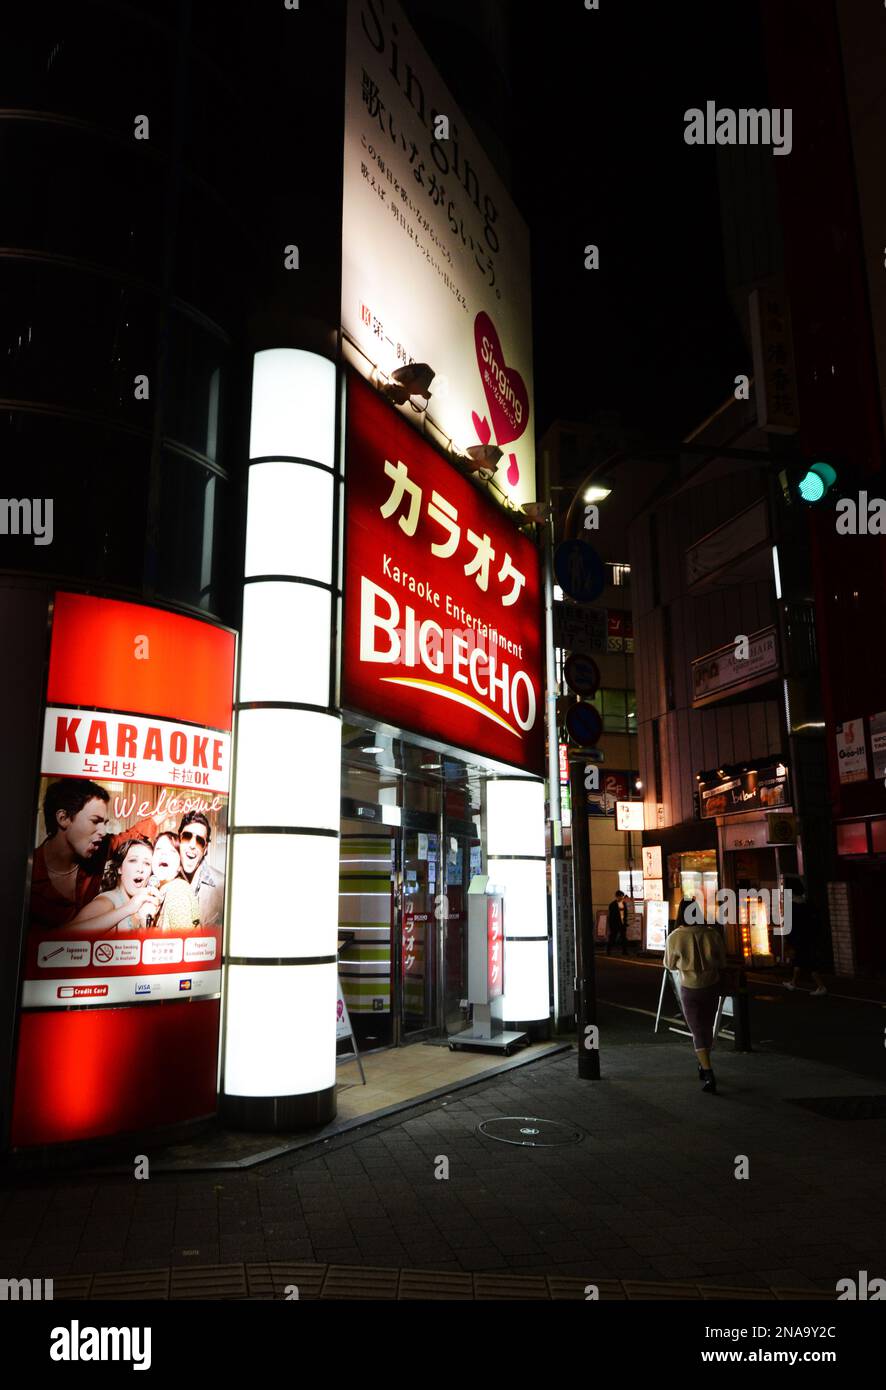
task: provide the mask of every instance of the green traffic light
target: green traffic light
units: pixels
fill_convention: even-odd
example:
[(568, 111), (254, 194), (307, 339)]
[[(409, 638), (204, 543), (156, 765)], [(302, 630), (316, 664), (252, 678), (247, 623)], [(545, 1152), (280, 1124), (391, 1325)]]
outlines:
[(825, 483), (818, 473), (810, 469), (798, 484), (799, 493), (803, 501), (811, 503), (820, 500), (824, 495), (826, 490)]
[(837, 479), (837, 471), (829, 464), (821, 460), (812, 464), (798, 484), (798, 490), (803, 502), (812, 503), (819, 501), (834, 484)]

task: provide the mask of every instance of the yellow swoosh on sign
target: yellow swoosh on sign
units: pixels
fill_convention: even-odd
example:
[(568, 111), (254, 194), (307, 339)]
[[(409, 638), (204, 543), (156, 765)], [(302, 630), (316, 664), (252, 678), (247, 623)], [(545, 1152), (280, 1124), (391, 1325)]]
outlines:
[(422, 679), (401, 677), (382, 677), (383, 682), (399, 684), (416, 689), (425, 689), (442, 697), (476, 710), (505, 729), (518, 738), (522, 738), (522, 734), (515, 729), (502, 717), (482, 704), (480, 701), (464, 692), (444, 684)]

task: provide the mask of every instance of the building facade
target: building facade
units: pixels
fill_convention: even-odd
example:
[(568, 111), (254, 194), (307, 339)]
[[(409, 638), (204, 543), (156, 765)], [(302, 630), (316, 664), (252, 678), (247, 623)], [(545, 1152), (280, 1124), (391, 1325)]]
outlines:
[[(62, 6), (17, 19), (8, 47), (7, 176), (28, 195), (8, 202), (0, 270), (10, 286), (4, 422), (8, 476), (37, 497), (8, 502), (2, 564), (3, 640), (17, 661), (4, 695), (9, 799), (21, 808), (3, 844), (3, 1140), (19, 1148), (146, 1130), (214, 1113), (243, 1128), (282, 1129), (321, 1125), (335, 1114), (336, 1058), (344, 1015), (362, 1048), (453, 1036), (469, 1024), (469, 889), (505, 902), (487, 960), (502, 1021), (541, 1033), (549, 1027), (551, 947), (545, 890), (540, 555), (520, 507), (535, 491), (527, 231), (494, 167), (402, 12), (361, 0), (310, 15), (281, 7), (241, 27), (207, 7), (88, 7), (74, 25)], [(434, 6), (415, 6), (424, 33), (434, 33)], [(493, 41), (479, 14), (478, 45)]]

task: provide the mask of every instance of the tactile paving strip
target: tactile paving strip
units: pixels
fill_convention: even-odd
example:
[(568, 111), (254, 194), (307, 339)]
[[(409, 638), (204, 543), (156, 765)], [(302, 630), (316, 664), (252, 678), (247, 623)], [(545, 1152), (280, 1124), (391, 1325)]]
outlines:
[(170, 1298), (171, 1269), (161, 1269), (149, 1271), (124, 1271), (100, 1273), (94, 1276), (89, 1296), (91, 1300), (103, 1300), (164, 1301)]
[(328, 1266), (303, 1263), (270, 1262), (247, 1264), (246, 1269), (249, 1299), (285, 1299), (291, 1296), (286, 1291), (296, 1287), (299, 1301), (319, 1299), (327, 1271)]
[(448, 1271), (441, 1272), (402, 1270), (400, 1276), (398, 1294), (399, 1300), (474, 1300), (474, 1276), (468, 1272)]
[(175, 1300), (285, 1299), (287, 1286), (297, 1286), (299, 1299), (394, 1301), (403, 1300), (553, 1301), (588, 1299), (587, 1287), (596, 1284), (600, 1300), (698, 1301), (721, 1300), (836, 1301), (836, 1291), (758, 1287), (705, 1286), (688, 1282), (599, 1280), (589, 1277), (421, 1270), (279, 1262), (174, 1268), (164, 1270), (105, 1272), (100, 1274), (61, 1276), (54, 1281), (55, 1302), (88, 1299)]
[(591, 1278), (583, 1278), (560, 1276), (548, 1276), (547, 1281), (551, 1300), (577, 1300), (586, 1301), (588, 1297), (588, 1287), (593, 1284), (597, 1288), (599, 1301), (614, 1300), (625, 1301), (626, 1295), (622, 1284), (615, 1280), (598, 1280)]
[(474, 1276), (474, 1297), (478, 1300), (546, 1300), (550, 1297), (545, 1276), (523, 1276), (493, 1273), (479, 1273)]
[(174, 1300), (190, 1299), (201, 1300), (224, 1300), (249, 1298), (245, 1267), (242, 1263), (222, 1266), (175, 1267), (172, 1271), (170, 1298)]
[(321, 1299), (346, 1300), (358, 1299), (397, 1300), (400, 1270), (355, 1266), (329, 1266), (321, 1294)]

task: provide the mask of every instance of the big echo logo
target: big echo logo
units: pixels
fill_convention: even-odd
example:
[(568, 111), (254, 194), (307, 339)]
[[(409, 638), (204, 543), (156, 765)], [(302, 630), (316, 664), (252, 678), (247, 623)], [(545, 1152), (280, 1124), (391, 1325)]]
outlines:
[(541, 582), (538, 551), (497, 508), (357, 377), (349, 381), (345, 555), (345, 605), (342, 704), (405, 731), (433, 737), (461, 749), (539, 773), (543, 771)]

